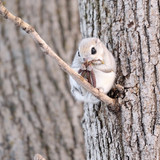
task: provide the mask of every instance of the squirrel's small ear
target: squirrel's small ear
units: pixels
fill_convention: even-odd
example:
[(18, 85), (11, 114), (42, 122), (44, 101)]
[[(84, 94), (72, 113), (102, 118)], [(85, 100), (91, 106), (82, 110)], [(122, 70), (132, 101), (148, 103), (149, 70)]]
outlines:
[(100, 43), (101, 42), (99, 38), (96, 38), (96, 43)]

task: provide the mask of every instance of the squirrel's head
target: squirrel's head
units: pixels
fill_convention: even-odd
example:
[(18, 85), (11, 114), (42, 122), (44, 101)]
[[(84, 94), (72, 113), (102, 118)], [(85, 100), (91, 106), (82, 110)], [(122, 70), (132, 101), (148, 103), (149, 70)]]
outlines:
[(92, 61), (94, 65), (95, 64), (103, 64), (104, 51), (103, 44), (100, 40), (101, 39), (95, 38), (86, 38), (82, 40), (79, 45), (79, 51), (78, 49), (77, 53), (82, 63), (86, 62), (87, 61), (89, 62)]

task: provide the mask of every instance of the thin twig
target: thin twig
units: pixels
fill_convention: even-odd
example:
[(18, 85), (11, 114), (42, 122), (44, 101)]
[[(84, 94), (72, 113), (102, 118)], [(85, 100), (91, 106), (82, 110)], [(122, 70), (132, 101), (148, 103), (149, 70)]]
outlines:
[(38, 43), (43, 52), (44, 52), (54, 58), (55, 60), (62, 69), (73, 77), (77, 82), (78, 83), (88, 91), (90, 92), (98, 98), (104, 102), (108, 105), (115, 107), (116, 101), (113, 99), (109, 97), (95, 88), (90, 84), (81, 76), (77, 73), (67, 64), (58, 56), (57, 55), (46, 43), (40, 36), (32, 26), (25, 22), (20, 18), (15, 16), (6, 9), (3, 5), (1, 0), (0, 1), (0, 13), (4, 18), (9, 19), (19, 27), (23, 29), (26, 33), (30, 34), (34, 40)]

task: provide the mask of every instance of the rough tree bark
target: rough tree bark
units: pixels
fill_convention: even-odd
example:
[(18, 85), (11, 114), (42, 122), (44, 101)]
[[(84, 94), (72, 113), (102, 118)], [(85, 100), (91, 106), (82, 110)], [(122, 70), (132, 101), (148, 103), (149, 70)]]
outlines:
[[(35, 153), (39, 153), (44, 156), (47, 160), (54, 159), (63, 159), (68, 160), (75, 159), (84, 160), (83, 137), (80, 123), (82, 111), (82, 106), (74, 101), (70, 93), (67, 80), (68, 76), (63, 72), (61, 70), (50, 57), (45, 56), (35, 44), (35, 42), (26, 34), (11, 22), (0, 18), (0, 127), (0, 159), (3, 160), (21, 160), (19, 159), (28, 160), (33, 159)], [(76, 50), (77, 44), (80, 38), (78, 11), (78, 6), (77, 1), (73, 0), (66, 1), (64, 0), (46, 0), (48, 1), (38, 0), (34, 1), (30, 0), (25, 1), (15, 0), (10, 1), (5, 1), (6, 6), (11, 12), (20, 17), (35, 27), (36, 29), (45, 40), (66, 62), (70, 63)]]
[(84, 37), (88, 37), (93, 36), (98, 37), (103, 40), (107, 47), (115, 56), (117, 63), (117, 79), (116, 83), (122, 84), (125, 88), (125, 93), (123, 98), (119, 98), (119, 102), (121, 106), (121, 112), (117, 113), (117, 114), (110, 112), (104, 104), (95, 105), (85, 104), (84, 107), (83, 127), (85, 138), (85, 144), (87, 151), (87, 160), (118, 160), (122, 159), (127, 160), (160, 160), (160, 71), (160, 0), (120, 0), (116, 1), (104, 0), (79, 0), (80, 18), (81, 31)]

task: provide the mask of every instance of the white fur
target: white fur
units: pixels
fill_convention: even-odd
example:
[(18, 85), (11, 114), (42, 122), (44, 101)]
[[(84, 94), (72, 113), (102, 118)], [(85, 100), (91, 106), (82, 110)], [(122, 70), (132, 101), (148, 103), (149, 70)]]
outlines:
[[(95, 65), (93, 65), (93, 70), (95, 74), (96, 82), (96, 88), (97, 88), (105, 93), (108, 93), (112, 87), (113, 86), (116, 75), (116, 67), (115, 60), (113, 56), (107, 49), (103, 43), (97, 38), (86, 38), (81, 41), (79, 45), (79, 52), (80, 56), (78, 56), (78, 51), (76, 54), (72, 63), (72, 65), (71, 67), (77, 72), (81, 67), (84, 62), (84, 58), (88, 60), (88, 61), (97, 60), (99, 59), (100, 60), (104, 62), (104, 64), (95, 63)], [(93, 103), (94, 104), (99, 102), (100, 100), (93, 95), (82, 87), (70, 76), (69, 79), (71, 87), (71, 92), (72, 94), (77, 100), (89, 103)], [(97, 51), (98, 52), (94, 55), (91, 54), (91, 48), (94, 47)]]

